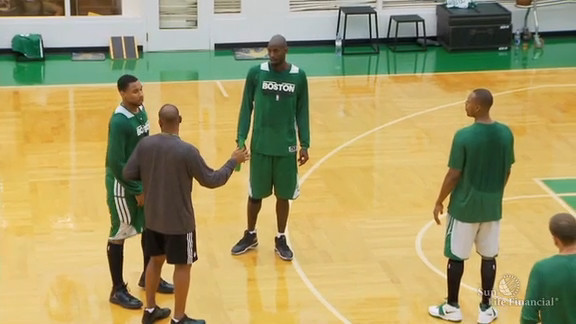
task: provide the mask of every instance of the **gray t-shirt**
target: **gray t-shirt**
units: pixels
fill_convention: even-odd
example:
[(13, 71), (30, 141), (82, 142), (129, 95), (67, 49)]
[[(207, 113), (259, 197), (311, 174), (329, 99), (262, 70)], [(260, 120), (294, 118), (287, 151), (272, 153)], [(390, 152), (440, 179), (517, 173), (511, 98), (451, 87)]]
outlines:
[(144, 194), (145, 228), (161, 233), (173, 235), (191, 233), (195, 228), (194, 211), (191, 198), (192, 186), (192, 178), (196, 179), (200, 185), (210, 188), (216, 188), (225, 184), (232, 174), (237, 162), (233, 159), (228, 160), (220, 169), (215, 171), (207, 165), (196, 147), (181, 140), (178, 136), (162, 133), (141, 139), (128, 161), (123, 171), (123, 176), (130, 180), (142, 180)]

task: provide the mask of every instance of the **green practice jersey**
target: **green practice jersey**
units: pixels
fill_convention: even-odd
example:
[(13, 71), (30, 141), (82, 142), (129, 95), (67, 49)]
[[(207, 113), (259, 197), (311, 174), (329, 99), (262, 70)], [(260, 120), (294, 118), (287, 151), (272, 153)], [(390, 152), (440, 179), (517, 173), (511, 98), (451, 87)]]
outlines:
[(547, 324), (569, 324), (576, 323), (576, 254), (570, 254), (568, 255), (556, 255), (538, 262), (533, 267), (530, 274), (528, 285), (522, 311), (521, 320), (521, 324), (534, 324), (538, 323)]
[(135, 147), (142, 138), (149, 135), (150, 128), (147, 114), (142, 105), (139, 112), (135, 115), (122, 106), (118, 106), (111, 117), (109, 122), (108, 141), (106, 159), (106, 177), (113, 176), (125, 188), (127, 193), (134, 195), (142, 193), (142, 185), (140, 181), (126, 181), (122, 175), (123, 169)]
[(250, 150), (262, 154), (276, 156), (294, 154), (297, 150), (297, 135), (302, 148), (310, 148), (309, 105), (307, 78), (304, 71), (293, 65), (286, 71), (278, 72), (272, 69), (267, 62), (254, 67), (249, 70), (246, 80), (238, 124), (237, 143), (243, 143), (247, 138), (251, 123), (252, 111), (254, 111), (254, 117)]
[(496, 221), (502, 218), (502, 201), (508, 174), (514, 161), (514, 139), (511, 130), (504, 124), (495, 122), (490, 124), (475, 123), (458, 131), (454, 137), (449, 160), (449, 167), (461, 171), (461, 177), (451, 195), (448, 211), (450, 215), (461, 222), (474, 223)]

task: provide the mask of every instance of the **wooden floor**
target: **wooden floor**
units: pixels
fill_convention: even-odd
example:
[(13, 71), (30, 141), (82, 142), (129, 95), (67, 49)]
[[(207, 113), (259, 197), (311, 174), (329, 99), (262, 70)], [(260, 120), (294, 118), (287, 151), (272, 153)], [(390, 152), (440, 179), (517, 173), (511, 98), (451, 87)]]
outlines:
[[(510, 125), (516, 135), (516, 159), (506, 196), (517, 197), (505, 203), (497, 281), (508, 272), (520, 280), (519, 298), (523, 298), (529, 269), (535, 261), (556, 252), (546, 227), (549, 216), (565, 209), (533, 179), (576, 176), (576, 69), (546, 70), (429, 75), (328, 78), (310, 78), (312, 139), (311, 162), (301, 169), (302, 195), (292, 206), (289, 237), (297, 259), (291, 263), (280, 261), (273, 252), (273, 237), (276, 231), (273, 200), (265, 200), (258, 225), (260, 245), (257, 250), (235, 258), (228, 252), (244, 231), (248, 173), (246, 166), (222, 188), (214, 190), (197, 187), (193, 196), (197, 213), (199, 261), (194, 265), (188, 303), (189, 316), (204, 318), (211, 324), (438, 323), (427, 315), (427, 306), (442, 302), (446, 295), (442, 249), (444, 226), (429, 226), (433, 204), (444, 176), (452, 136), (457, 129), (472, 122), (465, 115), (463, 102), (471, 89), (486, 86), (496, 95), (493, 117)], [(0, 323), (102, 323), (125, 324), (140, 323), (141, 311), (124, 310), (107, 302), (111, 281), (105, 251), (109, 219), (105, 202), (104, 161), (108, 118), (119, 100), (114, 86), (83, 86), (0, 88), (0, 149)], [(224, 163), (234, 146), (236, 123), (243, 82), (221, 81), (223, 92), (216, 82), (144, 84), (145, 103), (150, 114), (153, 134), (158, 131), (156, 112), (163, 103), (175, 103), (183, 113), (182, 138), (197, 145), (207, 161), (214, 168)], [(466, 323), (476, 323), (480, 277), (478, 258), (476, 254), (466, 265), (460, 297)], [(142, 267), (139, 238), (127, 242), (125, 254), (125, 277), (134, 295), (144, 298), (144, 293), (136, 286)], [(500, 306), (500, 323), (518, 323), (519, 306)], [(160, 305), (173, 307), (172, 296), (160, 296)], [(171, 279), (172, 266), (165, 266), (164, 277)]]

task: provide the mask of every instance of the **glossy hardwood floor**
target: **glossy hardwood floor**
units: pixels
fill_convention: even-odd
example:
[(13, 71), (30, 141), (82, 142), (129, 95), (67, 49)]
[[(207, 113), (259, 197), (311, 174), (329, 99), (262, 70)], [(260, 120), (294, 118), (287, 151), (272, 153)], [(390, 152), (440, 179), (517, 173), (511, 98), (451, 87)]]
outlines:
[[(576, 69), (525, 71), (310, 79), (312, 139), (311, 161), (300, 169), (303, 180), (301, 197), (292, 204), (289, 232), (296, 259), (292, 264), (278, 260), (273, 251), (273, 237), (276, 232), (273, 199), (265, 200), (258, 225), (260, 247), (246, 255), (234, 257), (229, 252), (244, 230), (248, 172), (247, 165), (219, 190), (196, 187), (193, 197), (197, 214), (199, 261), (193, 266), (187, 313), (215, 324), (439, 323), (427, 315), (427, 306), (441, 302), (446, 295), (444, 279), (431, 268), (444, 272), (445, 260), (442, 255), (443, 225), (423, 229), (432, 218), (432, 207), (445, 172), (453, 132), (472, 121), (465, 116), (463, 102), (471, 89), (486, 86), (496, 95), (493, 117), (511, 126), (516, 136), (516, 160), (506, 197), (529, 196), (505, 203), (497, 281), (507, 272), (518, 277), (522, 286), (517, 297), (523, 297), (529, 269), (536, 260), (556, 252), (546, 228), (549, 216), (565, 209), (539, 186), (532, 178), (576, 176), (576, 82)], [(0, 273), (0, 323), (100, 323), (127, 324), (140, 323), (141, 311), (128, 311), (107, 303), (111, 283), (105, 250), (109, 219), (105, 202), (104, 161), (108, 118), (119, 99), (114, 86), (91, 86), (0, 88), (0, 123)], [(179, 106), (183, 115), (182, 138), (196, 145), (211, 166), (218, 167), (225, 162), (234, 147), (236, 123), (243, 82), (221, 81), (226, 97), (215, 82), (144, 84), (145, 100), (154, 133), (158, 131), (156, 113), (164, 102)], [(144, 293), (136, 286), (142, 267), (139, 237), (126, 242), (124, 275), (134, 295), (144, 298)], [(478, 297), (472, 289), (461, 288), (461, 301), (466, 323), (476, 323)], [(479, 261), (475, 254), (466, 265), (463, 283), (474, 289), (480, 286)], [(520, 306), (501, 306), (499, 323), (518, 323)], [(173, 307), (172, 296), (159, 295), (160, 305)], [(418, 234), (421, 233), (421, 254), (429, 263), (430, 267), (418, 256)], [(163, 277), (171, 278), (172, 266), (164, 266)]]

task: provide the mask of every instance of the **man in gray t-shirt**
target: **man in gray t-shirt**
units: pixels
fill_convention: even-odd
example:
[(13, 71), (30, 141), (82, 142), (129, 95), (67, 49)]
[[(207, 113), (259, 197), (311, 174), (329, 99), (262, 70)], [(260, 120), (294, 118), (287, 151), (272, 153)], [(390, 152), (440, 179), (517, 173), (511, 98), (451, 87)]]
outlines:
[(181, 140), (178, 136), (181, 119), (177, 107), (167, 104), (160, 109), (159, 122), (162, 133), (146, 137), (139, 142), (123, 170), (125, 179), (142, 181), (144, 194), (145, 224), (146, 235), (145, 248), (151, 257), (146, 270), (146, 292), (147, 306), (144, 312), (142, 323), (147, 324), (170, 316), (170, 309), (157, 307), (155, 299), (155, 293), (160, 280), (161, 269), (164, 262), (175, 265), (174, 272), (175, 303), (173, 323), (184, 324), (204, 324), (205, 320), (196, 320), (188, 318), (185, 313), (185, 308), (190, 278), (191, 265), (197, 260), (194, 210), (191, 202), (192, 178), (196, 179), (203, 187), (216, 188), (224, 185), (231, 176), (236, 165), (247, 160), (249, 155), (246, 149), (234, 151), (231, 158), (218, 170), (213, 170), (207, 165), (196, 147)]

